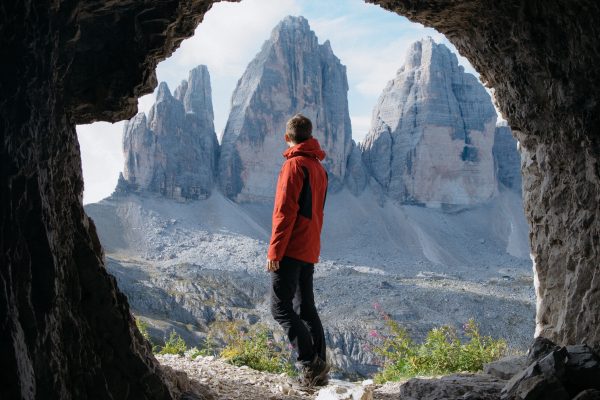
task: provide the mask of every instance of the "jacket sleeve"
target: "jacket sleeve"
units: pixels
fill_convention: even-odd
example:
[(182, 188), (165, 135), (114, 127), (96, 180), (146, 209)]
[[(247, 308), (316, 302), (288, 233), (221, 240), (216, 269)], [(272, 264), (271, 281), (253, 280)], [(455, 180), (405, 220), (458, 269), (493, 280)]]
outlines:
[(278, 179), (272, 219), (272, 232), (269, 249), (267, 254), (269, 260), (279, 261), (284, 257), (295, 223), (299, 207), (298, 201), (303, 183), (303, 172), (295, 162), (286, 161), (283, 165)]

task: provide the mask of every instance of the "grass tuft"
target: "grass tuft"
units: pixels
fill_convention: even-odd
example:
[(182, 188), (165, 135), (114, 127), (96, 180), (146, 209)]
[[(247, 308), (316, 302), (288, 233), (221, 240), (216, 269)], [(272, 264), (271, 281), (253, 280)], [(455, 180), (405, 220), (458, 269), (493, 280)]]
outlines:
[(440, 375), (458, 372), (476, 372), (482, 370), (484, 364), (498, 359), (506, 353), (507, 347), (506, 341), (502, 339), (495, 339), (489, 336), (482, 336), (474, 319), (470, 319), (464, 326), (464, 335), (468, 340), (462, 342), (455, 327), (445, 326), (432, 329), (427, 335), (424, 341), (419, 344), (412, 341), (405, 328), (384, 314), (386, 333), (382, 334), (372, 331), (370, 336), (376, 339), (372, 350), (383, 358), (383, 368), (374, 377), (375, 382), (397, 381), (416, 376), (425, 376)]

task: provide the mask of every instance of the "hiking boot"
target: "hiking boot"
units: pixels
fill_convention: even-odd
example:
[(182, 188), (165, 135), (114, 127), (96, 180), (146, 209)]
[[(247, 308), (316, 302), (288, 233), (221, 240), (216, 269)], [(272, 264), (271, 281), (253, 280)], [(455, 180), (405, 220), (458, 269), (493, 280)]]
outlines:
[(324, 361), (320, 357), (316, 356), (311, 363), (307, 365), (303, 364), (300, 366), (299, 371), (298, 382), (303, 386), (311, 387), (316, 386), (324, 386), (328, 384), (328, 377), (327, 375), (330, 369), (330, 364)]

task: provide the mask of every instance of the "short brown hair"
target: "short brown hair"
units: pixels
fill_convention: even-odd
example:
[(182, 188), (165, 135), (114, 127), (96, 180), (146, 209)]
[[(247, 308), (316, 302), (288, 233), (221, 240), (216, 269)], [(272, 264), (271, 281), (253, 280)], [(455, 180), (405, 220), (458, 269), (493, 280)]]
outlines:
[(288, 138), (292, 141), (296, 143), (300, 143), (312, 137), (312, 124), (310, 120), (302, 114), (298, 113), (288, 120), (286, 126), (286, 134)]

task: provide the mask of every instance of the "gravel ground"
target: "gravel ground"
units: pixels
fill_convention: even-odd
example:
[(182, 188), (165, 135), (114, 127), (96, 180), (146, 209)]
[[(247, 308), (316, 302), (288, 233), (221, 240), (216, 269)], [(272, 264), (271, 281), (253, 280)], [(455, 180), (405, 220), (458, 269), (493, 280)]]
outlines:
[[(361, 393), (363, 400), (371, 399), (378, 400), (397, 399), (401, 383), (387, 383), (383, 385), (377, 385), (368, 380), (360, 382), (351, 382), (336, 380), (331, 380), (328, 386), (316, 390), (304, 389), (292, 383), (290, 378), (283, 374), (275, 374), (253, 370), (247, 367), (236, 367), (216, 358), (199, 356), (194, 359), (185, 356), (171, 355), (155, 355), (159, 362), (163, 365), (167, 365), (177, 370), (186, 372), (189, 378), (208, 386), (220, 400), (232, 400), (319, 399), (325, 399), (342, 398)], [(331, 396), (333, 392), (337, 393), (338, 398)]]
[[(368, 376), (376, 369), (374, 356), (365, 347), (369, 331), (383, 329), (382, 320), (374, 306), (388, 313), (405, 327), (416, 340), (421, 339), (431, 328), (446, 324), (460, 328), (471, 317), (477, 321), (483, 334), (505, 338), (514, 350), (524, 350), (531, 340), (534, 329), (535, 302), (531, 264), (528, 255), (527, 230), (519, 197), (515, 193), (503, 192), (491, 203), (468, 209), (446, 211), (386, 203), (380, 206), (369, 192), (357, 197), (344, 191), (329, 196), (325, 214), (322, 260), (316, 265), (315, 294), (331, 350), (330, 359), (345, 376), (359, 375)], [(238, 319), (250, 323), (261, 322), (277, 328), (269, 312), (268, 294), (269, 276), (263, 271), (270, 228), (270, 206), (234, 203), (215, 192), (208, 200), (179, 203), (150, 195), (132, 195), (110, 198), (85, 207), (94, 220), (107, 255), (108, 267), (129, 299), (134, 312), (149, 323), (151, 337), (161, 340), (173, 328), (192, 346), (200, 346), (208, 328), (215, 321)]]

